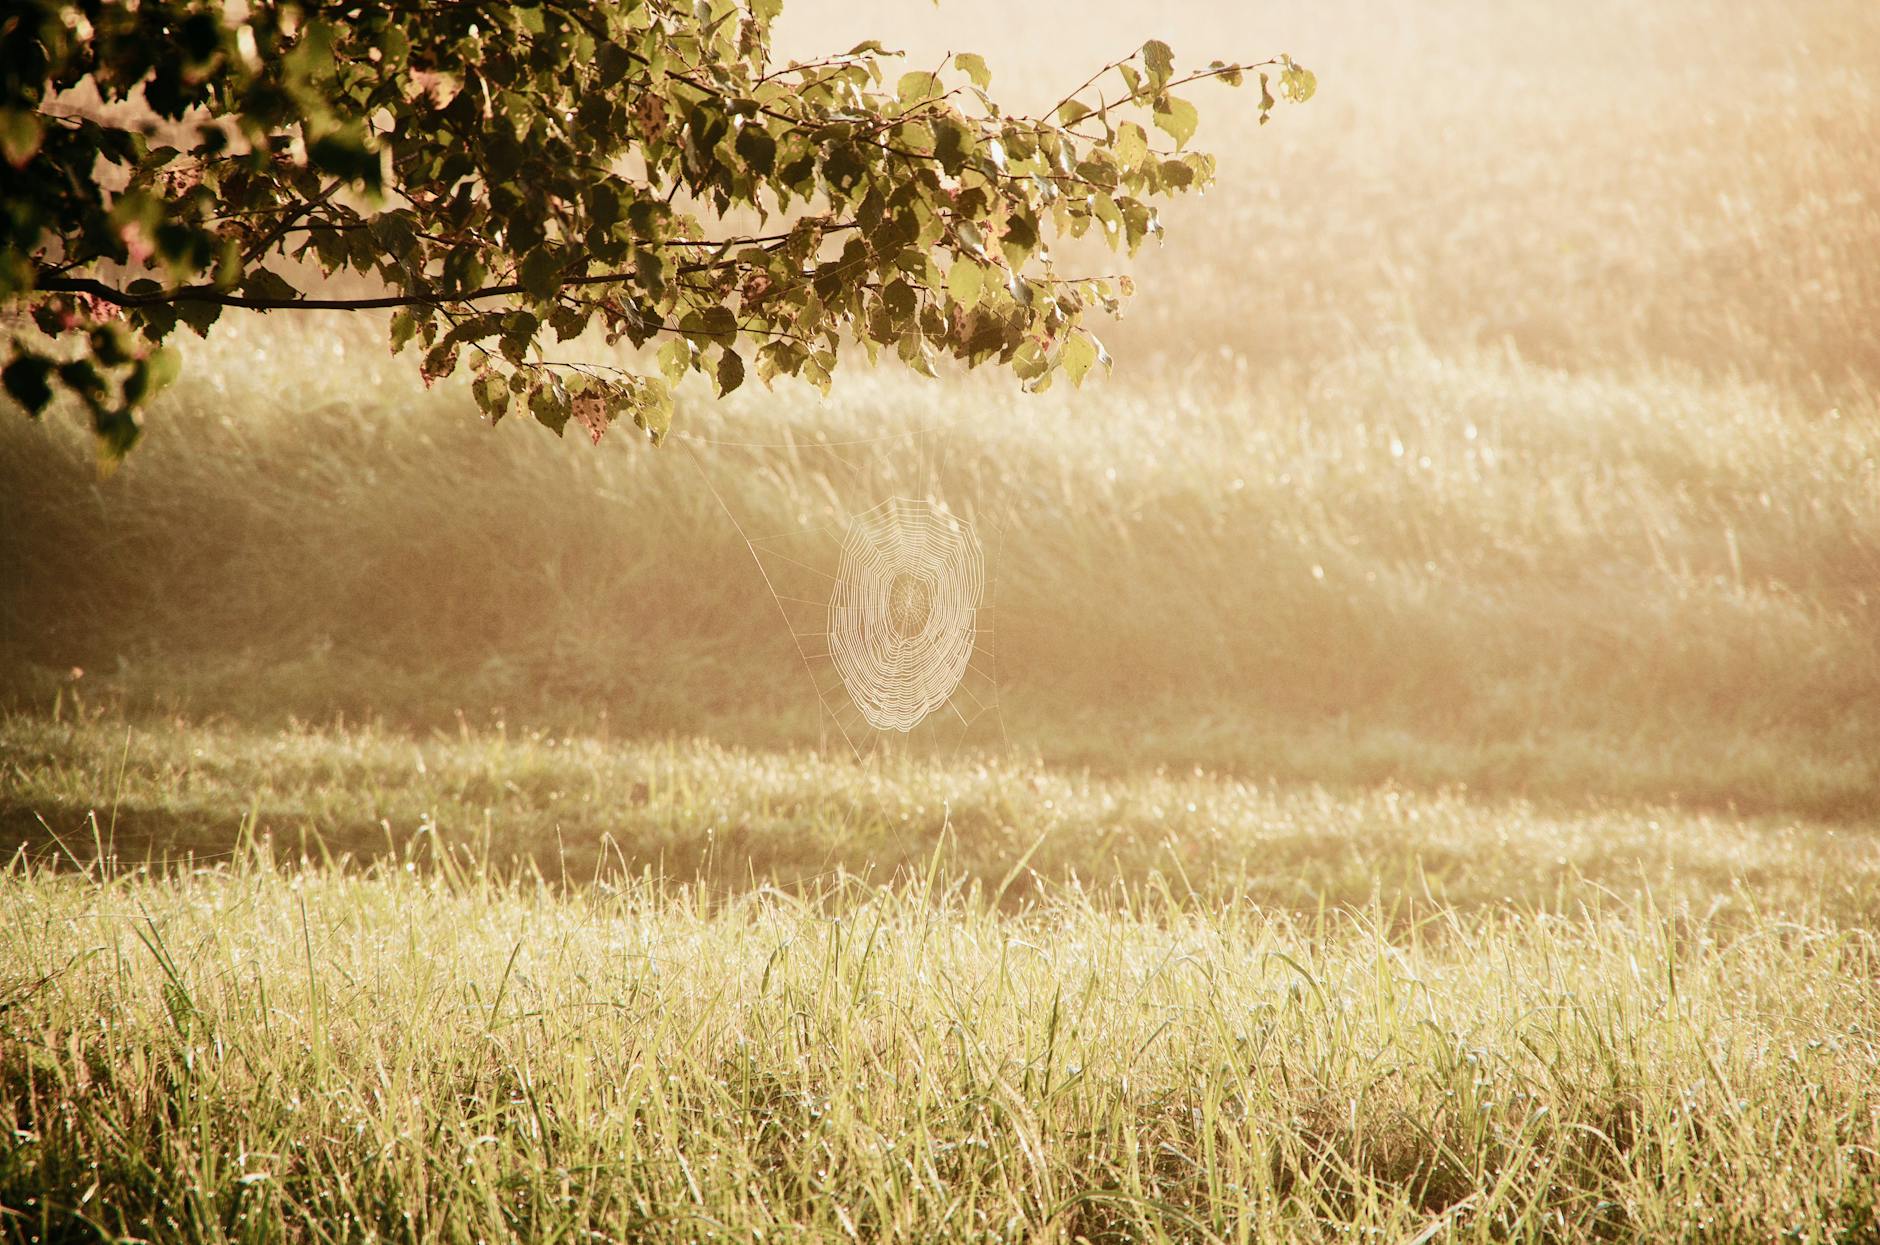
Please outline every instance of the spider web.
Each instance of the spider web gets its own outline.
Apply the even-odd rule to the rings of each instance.
[[[980,545],[970,523],[929,501],[894,496],[850,521],[830,602],[827,636],[833,661],[855,705],[871,727],[908,732],[953,697],[970,666],[977,640],[976,615],[985,587]]]
[[[1001,503],[947,469],[944,424],[924,426],[874,437],[829,440],[785,427],[777,440],[722,439],[691,433],[671,434],[688,451],[717,504],[751,554],[754,609],[765,597],[792,638],[805,674],[805,693],[816,701],[824,748],[838,747],[860,762],[880,756],[1008,749],[993,642],[997,564],[1009,502]],[[797,522],[782,530],[763,530],[733,491],[718,486],[735,471],[787,492]]]

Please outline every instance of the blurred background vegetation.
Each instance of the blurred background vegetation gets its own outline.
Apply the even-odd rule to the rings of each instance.
[[[1249,12],[1224,2],[1095,15],[1068,31],[1050,9],[952,1],[877,12],[793,2],[782,51],[802,55],[876,34],[923,64],[947,50],[980,50],[1017,104],[1053,99],[1088,69],[1154,34],[1190,60],[1289,51],[1319,72],[1319,98],[1260,129],[1243,95],[1206,92],[1199,145],[1222,156],[1221,190],[1166,213],[1169,243],[1134,263],[1142,293],[1106,338],[1119,366],[1112,382],[1028,398],[1004,378],[848,373],[826,401],[807,388],[682,399],[677,444],[656,451],[618,435],[594,449],[520,421],[483,428],[462,385],[425,390],[370,317],[227,318],[151,416],[143,448],[103,481],[75,419],[0,420],[0,700],[33,714],[110,710],[267,724],[371,720],[418,731],[496,724],[784,746],[827,738],[814,687],[715,485],[751,532],[839,522],[845,503],[924,486],[998,535],[994,569],[1002,735],[968,742],[1106,771],[1195,763],[1259,777],[1467,786],[1523,794],[1606,794],[1846,817],[1880,810],[1880,334],[1880,9],[1852,0],[1732,8],[1448,0],[1385,12],[1353,0]],[[830,446],[919,429],[927,435],[870,443],[861,466]]]

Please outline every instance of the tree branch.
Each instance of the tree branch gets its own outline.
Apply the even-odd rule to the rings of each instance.
[[[527,293],[526,287],[519,283],[492,285],[461,292],[424,291],[403,294],[354,298],[267,298],[228,293],[209,286],[191,286],[150,294],[130,294],[89,278],[58,278],[37,284],[37,289],[49,292],[86,293],[121,307],[134,308],[180,302],[198,302],[254,310],[339,310],[352,311],[420,306],[438,306]],[[632,282],[638,275],[627,271],[569,278],[559,283],[562,287]]]
[[[134,308],[182,302],[197,302],[253,310],[336,310],[353,311],[421,306],[444,306],[529,293],[522,283],[495,284],[458,292],[428,291],[391,295],[350,298],[270,298],[229,293],[210,286],[190,286],[147,294],[131,294],[90,278],[56,278],[37,282],[34,288],[47,292],[84,293],[121,307]],[[617,271],[563,278],[557,289],[638,281],[638,272]],[[737,265],[736,259],[682,265],[674,271],[678,277]],[[852,222],[830,227],[844,229],[856,227]],[[789,235],[778,235],[772,249]],[[815,269],[804,276],[815,276]]]
[[[293,226],[298,220],[321,206],[345,184],[343,180],[335,178],[315,199],[302,201],[286,214],[269,233],[251,244],[242,257],[244,266],[253,262],[273,247]]]

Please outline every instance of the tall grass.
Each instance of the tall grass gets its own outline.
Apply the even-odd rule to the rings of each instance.
[[[973,382],[931,391],[899,378],[855,376],[824,406],[757,395],[723,409],[690,400],[680,426],[690,435],[804,449],[560,444],[532,426],[476,427],[454,389],[422,394],[342,324],[291,340],[237,323],[197,353],[195,380],[154,417],[156,432],[117,478],[96,484],[82,435],[10,424],[0,442],[4,632],[14,704],[46,708],[79,666],[92,701],[269,718],[372,714],[427,727],[502,707],[516,720],[686,733],[709,730],[767,745],[818,738],[817,696],[740,532],[781,532],[838,521],[890,492],[932,488],[981,522],[994,555],[994,640],[1008,726],[1046,757],[1113,765],[1175,757],[1338,779],[1351,738],[1428,740],[1395,750],[1400,773],[1419,776],[1443,749],[1516,748],[1529,768],[1584,739],[1610,769],[1646,741],[1674,755],[1647,788],[1869,808],[1880,735],[1880,406],[1865,392],[1826,412],[1772,386],[1672,373],[1648,380],[1565,374],[1496,350],[1442,355],[1415,341],[1335,366],[1029,398]],[[1809,756],[1841,773],[1830,791],[1764,791],[1766,770],[1715,758],[1764,751]],[[850,450],[818,447],[912,427],[930,434]],[[1492,782],[1497,765],[1461,765],[1434,776]]]
[[[198,876],[103,881],[15,865],[0,875],[0,1026],[0,1202],[18,1239],[281,1240],[1348,1240],[1869,1240],[1877,1228],[1876,951],[1871,932],[1773,919],[1731,930],[1690,911],[1600,904],[1571,915],[1439,916],[1390,938],[1365,914],[1296,920],[1242,903],[1202,909],[1163,893],[1123,906],[1060,893],[1017,918],[996,916],[980,896],[912,879],[881,889],[841,879],[804,898],[767,893],[719,903],[696,891],[637,885],[570,898],[474,872],[424,879],[389,865],[362,879],[283,872],[260,850]]]
[[[1493,782],[1495,767],[1430,761],[1513,748],[1529,771],[1575,751],[1598,759],[1564,782],[1595,786],[1640,753],[1673,755],[1645,785],[1657,794],[1738,787],[1760,801],[1871,810],[1880,735],[1880,278],[1875,9],[1841,0],[1789,6],[1440,4],[1384,15],[1356,2],[1276,7],[1251,23],[1233,6],[1096,10],[1073,32],[1042,14],[965,0],[865,17],[916,59],[980,42],[1015,98],[1049,100],[1064,74],[1157,33],[1193,55],[1286,48],[1321,70],[1321,97],[1260,129],[1228,92],[1212,97],[1206,139],[1225,156],[1220,190],[1169,211],[1171,245],[1137,265],[1146,291],[1114,339],[1122,381],[1032,401],[997,383],[850,374],[826,404],[796,388],[720,404],[690,392],[678,427],[693,437],[806,448],[560,446],[533,427],[477,428],[460,387],[424,393],[369,320],[229,321],[192,353],[189,379],[152,413],[148,442],[116,479],[94,484],[84,439],[65,426],[0,422],[0,690],[15,707],[50,705],[78,666],[91,702],[266,717],[376,714],[418,726],[485,714],[779,743],[822,738],[827,725],[752,559],[706,482],[757,532],[839,521],[890,491],[934,491],[996,533],[997,662],[1007,726],[1026,750],[1115,766],[1173,756],[1337,779],[1354,737],[1404,775]],[[864,14],[793,5],[785,45],[844,38]],[[1782,790],[1747,753],[1831,768],[1834,791]]]

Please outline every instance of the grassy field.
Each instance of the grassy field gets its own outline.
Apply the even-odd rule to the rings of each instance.
[[[824,755],[487,731],[273,730],[14,717],[0,724],[11,857],[0,879],[0,1203],[18,1240],[396,1240],[1550,1240],[1872,1241],[1880,1231],[1880,863],[1872,826],[1589,802],[1564,807],[1391,785],[1345,791],[1187,771],[1110,778],[1031,763]]]
[[[1389,789],[1348,796],[1177,775],[1110,783],[1037,769],[878,763],[570,740],[179,732],[158,737],[13,721],[5,737],[15,791],[46,810],[94,808],[97,816],[0,873],[0,1034],[10,1141],[0,1142],[0,1202],[18,1239],[272,1240],[1177,1239],[1872,1240],[1880,1229],[1880,952],[1871,923],[1880,883],[1871,832],[1640,809],[1569,812]],[[154,827],[177,833],[185,868],[136,867]]]
[[[1873,935],[1785,921],[1731,929],[1692,912],[1612,903],[1555,918],[1511,910],[1436,918],[1387,936],[1374,913],[1299,920],[1249,903],[1195,906],[1163,896],[1128,904],[1067,896],[1001,917],[977,895],[911,882],[883,889],[834,880],[810,893],[716,901],[697,891],[636,884],[574,896],[472,876],[426,880],[386,866],[359,878],[289,872],[250,856],[209,874],[115,881],[16,870],[6,880],[7,1102],[16,1132],[0,1154],[0,1189],[14,1234],[213,1240],[1270,1239],[1869,1240],[1880,1230]]]
[[[684,391],[671,445],[563,443],[521,420],[482,428],[462,386],[423,388],[371,319],[225,320],[151,414],[145,444],[107,481],[71,413],[0,428],[0,1241],[1004,1240],[1880,1242],[1880,333],[1880,9],[1867,2],[1311,4],[1057,7],[951,0],[874,8],[791,3],[784,40],[799,53],[880,35],[926,65],[947,48],[987,52],[1000,90],[1036,103],[1150,35],[1189,59],[1288,50],[1319,73],[1319,97],[1257,129],[1231,94],[1199,97],[1222,187],[1166,214],[1171,241],[1133,265],[1143,292],[1113,333],[1114,380],[1030,397],[996,377],[845,373],[833,394]],[[904,739],[846,736],[791,628],[792,595],[818,609],[842,521],[891,494],[942,498],[986,539],[993,668],[965,713]]]
[[[1880,862],[1871,825],[1770,814],[1750,816],[1617,801],[1535,802],[1394,784],[1337,789],[1167,768],[1119,777],[994,757],[946,760],[730,749],[708,741],[646,742],[486,731],[424,736],[370,729],[270,730],[110,722],[56,725],[18,716],[0,721],[0,756],[7,757],[0,840],[42,866],[114,858],[127,868],[168,859],[214,866],[262,836],[291,859],[361,863],[381,857],[439,868],[522,870],[559,888],[653,874],[725,893],[817,882],[837,870],[877,884],[938,867],[949,883],[977,885],[1008,907],[1070,886],[1129,894],[1154,886],[1209,904],[1239,899],[1303,913],[1384,903],[1389,910],[1476,909],[1507,903],[1564,914],[1595,896],[1656,899],[1706,912],[1764,910],[1866,923],[1880,910]]]

